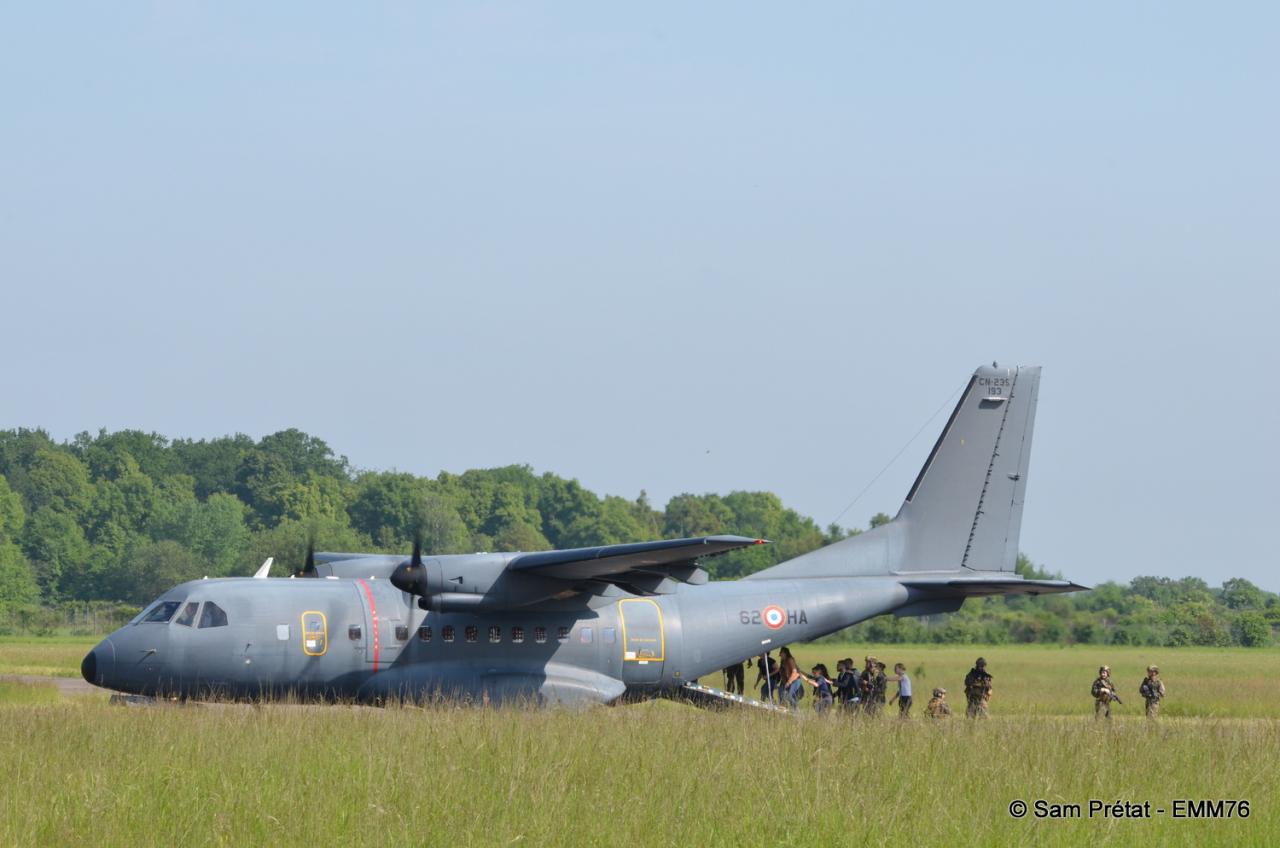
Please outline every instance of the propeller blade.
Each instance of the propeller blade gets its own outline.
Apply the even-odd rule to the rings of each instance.
[[[299,577],[314,578],[318,576],[316,571],[314,553],[314,537],[309,539],[303,568],[295,575]]]

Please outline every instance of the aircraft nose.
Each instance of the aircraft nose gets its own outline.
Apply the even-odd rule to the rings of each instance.
[[[109,638],[104,640],[84,657],[81,666],[81,674],[87,682],[96,686],[104,686],[106,680],[114,673],[115,657],[114,646]]]

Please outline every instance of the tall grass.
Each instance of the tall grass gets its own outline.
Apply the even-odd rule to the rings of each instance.
[[[204,706],[139,708],[112,707],[98,698],[47,705],[0,706],[0,766],[5,776],[0,843],[6,845],[269,845],[696,845],[941,843],[1006,845],[1268,844],[1280,830],[1274,764],[1280,749],[1280,723],[1274,720],[1122,719],[1105,725],[1083,717],[998,717],[985,722],[820,719],[806,713],[793,719],[745,712],[707,712],[668,702],[578,712],[501,709]],[[1178,797],[1250,799],[1251,818],[1217,822],[1181,820],[1013,820],[1006,811],[1012,799],[1086,803],[1088,799],[1149,801],[1166,808]]]

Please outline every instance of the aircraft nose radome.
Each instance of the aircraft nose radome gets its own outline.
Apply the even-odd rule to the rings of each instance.
[[[91,650],[84,658],[81,665],[81,673],[86,681],[96,686],[106,686],[108,677],[114,674],[115,666],[115,648],[110,639],[104,639],[101,643]]]

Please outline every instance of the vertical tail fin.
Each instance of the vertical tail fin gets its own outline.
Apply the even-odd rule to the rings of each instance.
[[[901,571],[963,569],[1013,572],[1016,562],[1040,373],[1040,367],[1001,368],[994,365],[977,369],[894,520],[906,525]]]
[[[758,578],[849,576],[916,572],[995,571],[1011,572],[1015,569],[1041,368],[1037,367],[1002,367],[994,364],[976,369],[893,522],[750,576]]]

